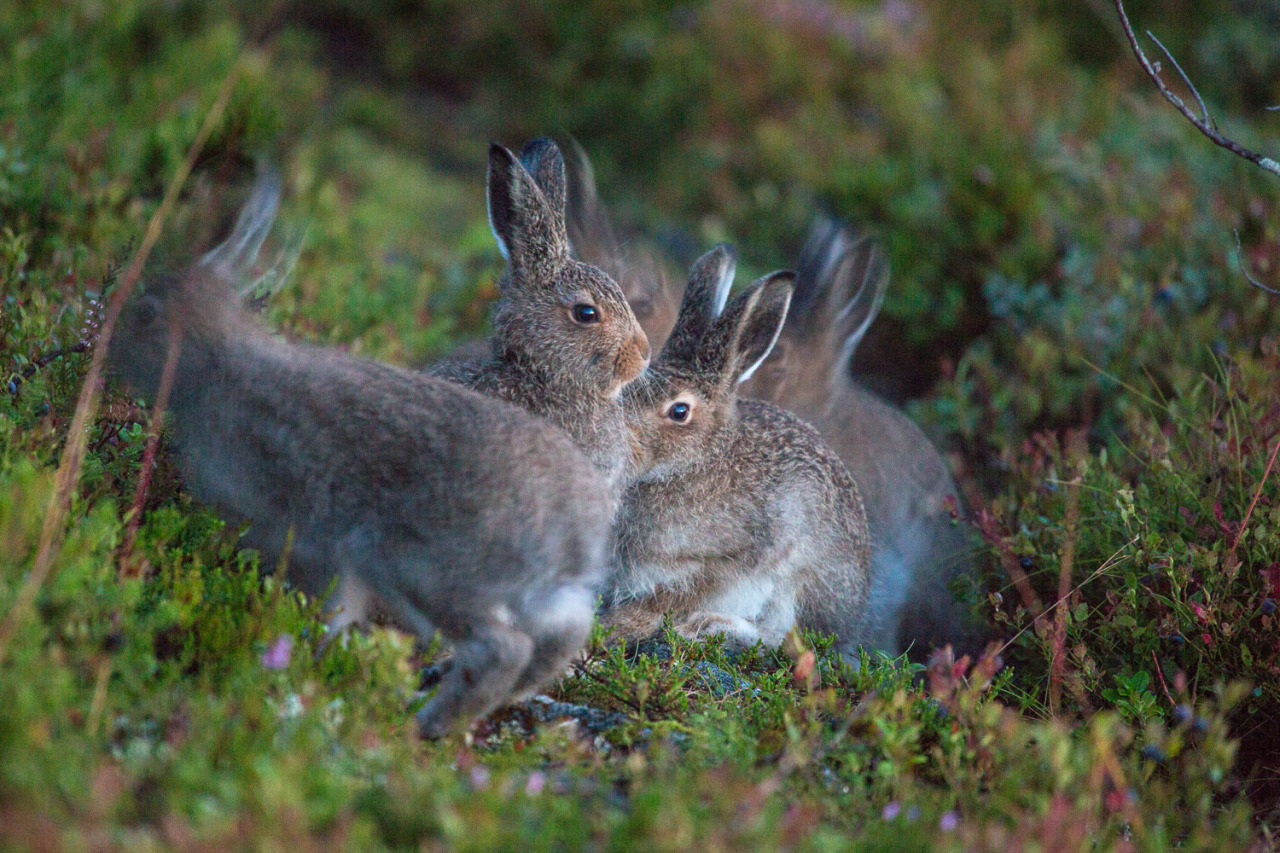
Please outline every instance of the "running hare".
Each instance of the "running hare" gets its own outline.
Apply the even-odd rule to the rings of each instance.
[[[337,578],[335,630],[364,617],[372,599],[426,641],[438,630],[455,646],[454,664],[417,718],[424,736],[442,735],[512,698],[531,692],[561,672],[586,639],[608,551],[610,493],[602,477],[561,431],[514,406],[434,378],[328,349],[289,343],[264,331],[243,308],[244,282],[276,213],[279,182],[261,177],[230,238],[181,276],[158,280],[130,305],[112,352],[113,369],[138,393],[154,396],[169,349],[177,354],[170,405],[176,449],[188,487],[237,523],[249,523],[247,539],[271,563],[285,553],[304,591],[322,595]]]

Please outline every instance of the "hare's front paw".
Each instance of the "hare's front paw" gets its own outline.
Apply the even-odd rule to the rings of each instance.
[[[739,653],[755,645],[763,637],[757,627],[747,620],[731,614],[703,611],[697,611],[680,620],[677,629],[681,635],[693,639],[700,639],[712,635],[722,635],[725,639],[725,650],[733,653]]]
[[[611,608],[600,616],[600,625],[606,629],[611,629],[615,639],[631,642],[646,639],[658,633],[662,625],[663,611],[660,605],[650,599],[628,601]]]

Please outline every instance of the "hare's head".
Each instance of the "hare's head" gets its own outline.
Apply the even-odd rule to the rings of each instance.
[[[791,272],[776,272],[759,279],[726,306],[736,261],[732,249],[721,244],[694,263],[673,330],[652,368],[624,392],[624,406],[633,443],[633,462],[639,477],[663,477],[679,470],[697,467],[725,448],[737,421],[737,385],[750,377],[769,354],[784,324],[795,278]]]
[[[181,345],[182,365],[198,370],[208,342],[216,342],[241,315],[243,298],[268,277],[277,277],[283,258],[265,276],[254,279],[250,273],[278,212],[281,182],[274,170],[263,168],[230,236],[182,273],[163,272],[148,279],[142,291],[134,296],[121,318],[116,341],[111,350],[111,365],[137,390],[147,395],[154,394],[161,367],[171,346]]]
[[[499,144],[490,147],[488,194],[490,223],[508,267],[500,283],[500,298],[494,314],[495,342],[505,356],[568,380],[599,395],[613,396],[645,369],[651,356],[648,341],[618,284],[602,270],[572,258],[565,224],[566,184],[564,160],[558,147],[551,140],[539,139],[526,144],[519,159]]]
[[[785,327],[767,360],[742,388],[742,395],[778,403],[810,399],[825,400],[834,385],[843,381],[853,354],[881,307],[888,282],[888,264],[882,249],[869,236],[856,234],[850,227],[834,219],[822,218],[816,221],[800,254],[794,296]]]

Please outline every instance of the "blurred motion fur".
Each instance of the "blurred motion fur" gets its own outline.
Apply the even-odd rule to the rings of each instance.
[[[171,339],[180,345],[169,410],[175,447],[188,488],[236,523],[248,523],[246,539],[269,562],[288,557],[290,579],[312,596],[323,594],[336,583],[330,636],[364,617],[375,603],[425,641],[438,629],[454,646],[454,664],[417,718],[424,736],[441,736],[504,702],[529,693],[560,673],[588,636],[608,549],[610,493],[602,476],[560,431],[518,408],[429,376],[327,349],[288,342],[265,331],[244,309],[244,284],[278,209],[280,182],[269,172],[260,177],[230,237],[183,275],[157,279],[127,308],[111,356],[112,369],[138,394],[154,396]]]

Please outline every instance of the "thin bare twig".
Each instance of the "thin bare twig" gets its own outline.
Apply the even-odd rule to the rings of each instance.
[[[1151,653],[1158,677],[1166,697],[1172,707],[1176,707],[1177,704],[1170,692],[1157,657],[1153,649]]]
[[[1261,282],[1251,274],[1246,263],[1238,231],[1238,229],[1233,229],[1237,245],[1237,259],[1242,272],[1250,284],[1263,291],[1273,295],[1280,295],[1280,290],[1269,287]]]
[[[114,292],[102,324],[89,369],[80,392],[62,457],[55,478],[55,487],[47,506],[34,562],[8,613],[0,624],[0,664],[5,659],[10,642],[51,571],[60,549],[63,527],[85,456],[89,424],[96,415],[101,392],[102,377],[108,345],[126,301],[140,278],[143,268],[202,149],[224,114],[236,82],[245,63],[246,53],[242,53],[228,73],[183,162],[169,184],[161,204],[151,218],[139,249],[133,257],[119,288]]]
[[[1203,119],[1195,115],[1181,97],[1168,88],[1154,64],[1150,61],[1140,45],[1121,0],[1115,0],[1115,6],[1131,48],[1145,72],[1160,92],[1190,123],[1215,144],[1275,175],[1280,176],[1280,162],[1257,153],[1221,134],[1207,118]],[[1181,75],[1181,69],[1175,61],[1174,65]],[[1198,100],[1200,95],[1191,87]],[[1171,61],[1173,57],[1164,51]]]
[[[1217,125],[1212,119],[1205,103],[1199,92],[1180,65],[1170,52],[1163,44],[1151,31],[1147,29],[1146,34],[1160,49],[1179,74],[1184,83],[1195,97],[1201,110],[1202,118],[1206,123],[1210,123],[1216,129]]]

